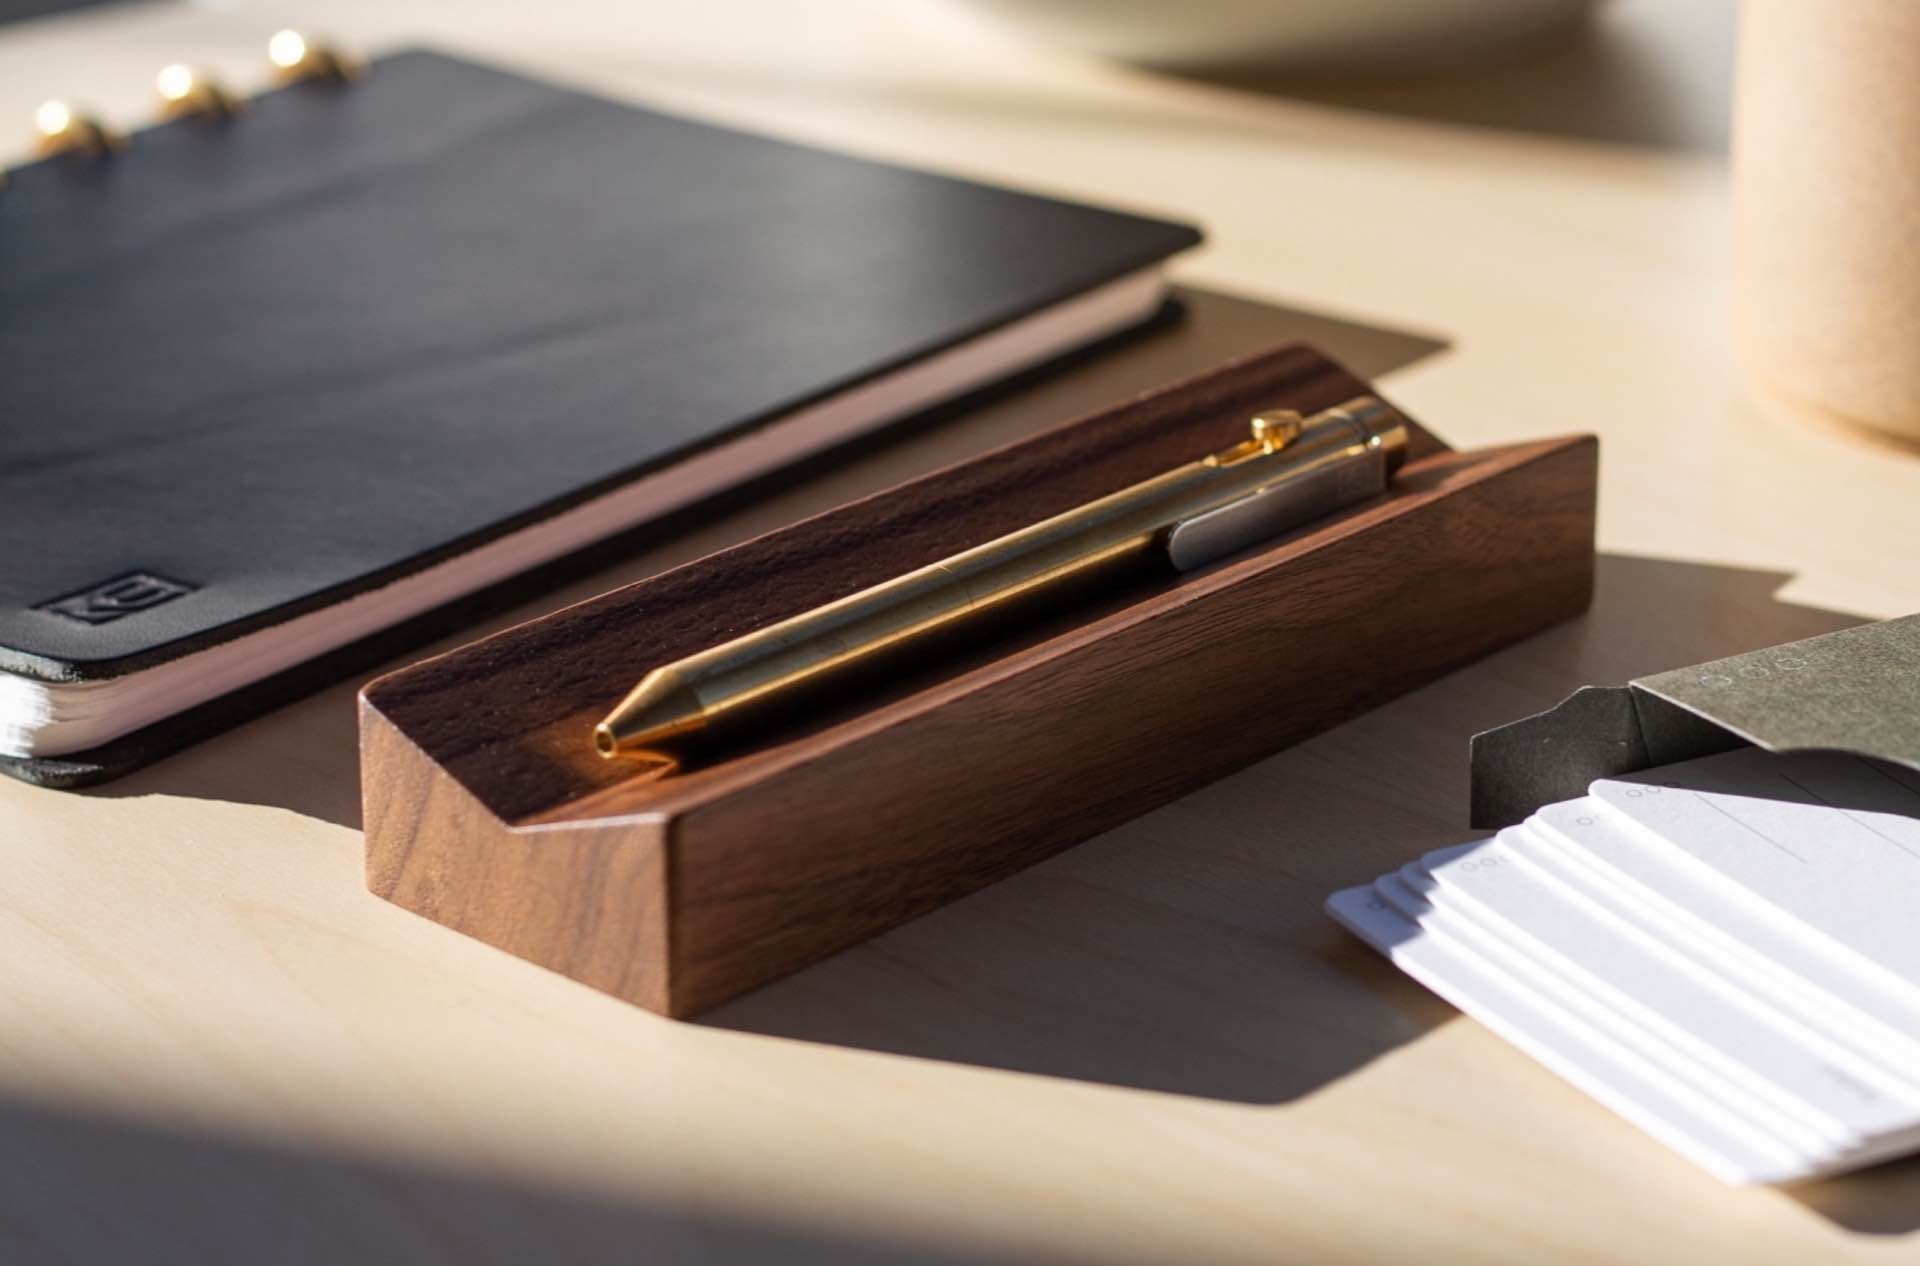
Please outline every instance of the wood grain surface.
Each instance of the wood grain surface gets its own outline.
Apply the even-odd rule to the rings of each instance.
[[[1585,607],[1591,592],[1595,453],[1592,439],[1549,441],[1474,454],[1451,453],[1416,425],[1408,463],[1385,496],[1198,573],[1142,584],[874,692],[863,692],[748,747],[664,780],[600,758],[586,741],[592,725],[645,671],[940,559],[1234,443],[1260,409],[1319,410],[1369,390],[1347,370],[1297,343],[1242,359],[374,681],[361,707],[368,888],[391,901],[627,999],[679,1017],[695,1014],[964,895]]]
[[[1132,401],[1087,399],[1072,415],[1029,437],[644,581],[377,682],[369,691],[372,701],[499,816],[515,822],[540,816],[594,792],[620,789],[606,813],[653,809],[661,796],[678,801],[739,769],[733,762],[665,783],[636,783],[630,763],[602,761],[581,738],[648,670],[934,562],[1238,442],[1254,412],[1286,402],[1307,412],[1329,407],[1370,389],[1362,379],[1301,345],[1259,351],[1186,377],[1184,385],[1157,383]],[[1432,453],[1439,444],[1416,425],[1410,455]]]

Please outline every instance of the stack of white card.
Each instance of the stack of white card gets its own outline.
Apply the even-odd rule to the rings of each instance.
[[[1329,912],[1420,981],[1604,1103],[1730,1183],[1788,1183],[1920,1149],[1920,772],[1837,753],[1770,754],[1749,749],[1594,783],[1584,798],[1550,806],[1491,840],[1434,853],[1369,887],[1342,891],[1328,901]]]

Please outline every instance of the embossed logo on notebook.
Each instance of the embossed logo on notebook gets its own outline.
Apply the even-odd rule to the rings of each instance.
[[[150,609],[195,590],[196,586],[146,572],[132,572],[104,582],[89,589],[39,605],[39,609],[92,625],[104,624],[134,613]]]

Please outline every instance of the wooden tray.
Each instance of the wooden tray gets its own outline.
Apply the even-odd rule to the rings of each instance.
[[[1458,454],[1422,430],[1390,494],[1269,545],[1175,580],[1146,585],[809,719],[721,762],[666,780],[645,780],[593,753],[590,726],[648,669],[996,536],[1239,440],[1250,414],[1264,407],[1323,409],[1369,388],[1323,356],[1298,345],[1256,355],[380,678],[360,698],[368,888],[391,901],[642,1006],[688,1016],[943,904],[1586,607],[1591,593],[1597,442],[1581,436]]]

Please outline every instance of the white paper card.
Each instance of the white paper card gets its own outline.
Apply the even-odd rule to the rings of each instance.
[[[1788,1028],[1756,1000],[1537,868],[1504,845],[1505,833],[1494,844],[1431,869],[1440,892],[1427,894],[1436,905],[1457,900],[1481,919],[1506,926],[1520,951],[1542,957],[1578,988],[1661,1039],[1679,1054],[1719,1073],[1737,1088],[1842,1149],[1920,1121],[1920,1103],[1896,1096],[1884,1077],[1853,1053],[1808,1028]]]
[[[1789,1182],[1920,1149],[1920,772],[1834,753],[1773,754],[1744,750],[1592,784],[1589,796],[1550,806],[1492,840],[1442,851],[1329,901],[1329,911],[1416,977],[1575,1083],[1727,1181]]]
[[[1661,769],[1636,780],[1599,780],[1590,794],[1609,810],[1731,882],[1739,897],[1853,954],[1855,967],[1920,993],[1920,819],[1920,796],[1906,780],[1920,785],[1920,776],[1838,754],[1777,755],[1745,749]]]
[[[1639,905],[1649,917],[1666,925],[1674,944],[1824,1025],[1834,1039],[1851,1043],[1920,1090],[1920,998],[1875,974],[1860,971],[1852,955],[1814,942],[1789,924],[1753,907],[1725,880],[1690,863],[1675,847],[1646,833],[1627,829],[1588,798],[1545,807],[1531,818],[1523,854],[1544,865],[1558,864],[1565,879],[1584,878],[1593,894]]]
[[[1799,1160],[1780,1146],[1702,1114],[1691,1096],[1676,1095],[1643,1069],[1608,1055],[1560,1017],[1542,1009],[1469,954],[1426,935],[1371,888],[1353,888],[1332,895],[1326,906],[1334,918],[1388,957],[1410,975],[1579,1088],[1728,1183],[1771,1182],[1797,1171]]]

